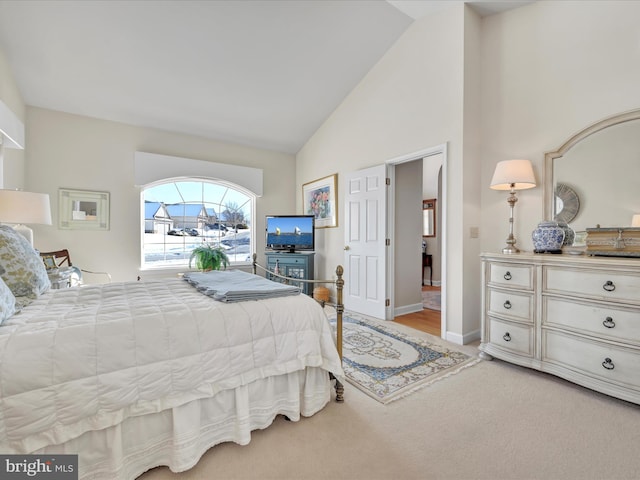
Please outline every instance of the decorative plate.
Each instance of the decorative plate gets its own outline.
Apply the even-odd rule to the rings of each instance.
[[[555,190],[555,212],[554,221],[570,223],[577,215],[580,207],[579,198],[575,191],[565,184],[557,183]]]

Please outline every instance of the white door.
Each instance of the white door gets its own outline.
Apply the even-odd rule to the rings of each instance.
[[[344,302],[347,310],[372,316],[381,319],[386,319],[386,213],[387,203],[386,164],[346,174],[345,203],[345,242],[344,251],[345,279]]]

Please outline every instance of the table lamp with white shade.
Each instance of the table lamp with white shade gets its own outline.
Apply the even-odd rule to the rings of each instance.
[[[520,252],[516,245],[516,240],[513,234],[513,225],[514,221],[513,212],[514,206],[517,201],[516,191],[519,190],[532,188],[536,186],[535,176],[533,170],[531,161],[522,159],[500,161],[496,166],[493,177],[491,181],[490,188],[496,190],[510,190],[510,195],[508,201],[510,207],[509,230],[509,234],[506,241],[507,245],[501,252],[509,254]]]
[[[17,231],[24,236],[30,243],[33,247],[33,230],[24,224],[37,224],[52,225],[49,194],[27,192],[19,190],[0,189],[0,223],[9,224]]]

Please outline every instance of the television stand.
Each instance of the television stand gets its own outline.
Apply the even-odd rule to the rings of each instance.
[[[278,274],[293,278],[298,278],[307,280],[314,279],[314,268],[315,252],[291,252],[287,250],[285,251],[269,251],[265,252],[266,260],[266,266],[269,271],[274,272],[277,265]],[[302,292],[311,296],[313,292],[313,284],[304,282],[290,282],[300,287]],[[281,281],[283,280],[266,273],[266,277],[275,281]]]

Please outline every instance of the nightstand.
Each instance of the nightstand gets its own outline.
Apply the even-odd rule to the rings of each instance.
[[[292,278],[307,279],[314,279],[314,252],[302,252],[292,253],[273,251],[265,252],[267,263],[267,267],[269,271],[274,272],[277,265],[279,274]],[[313,283],[291,281],[290,284],[300,287],[303,293],[311,296],[313,291]],[[265,277],[279,282],[284,280],[273,277],[266,273]]]

